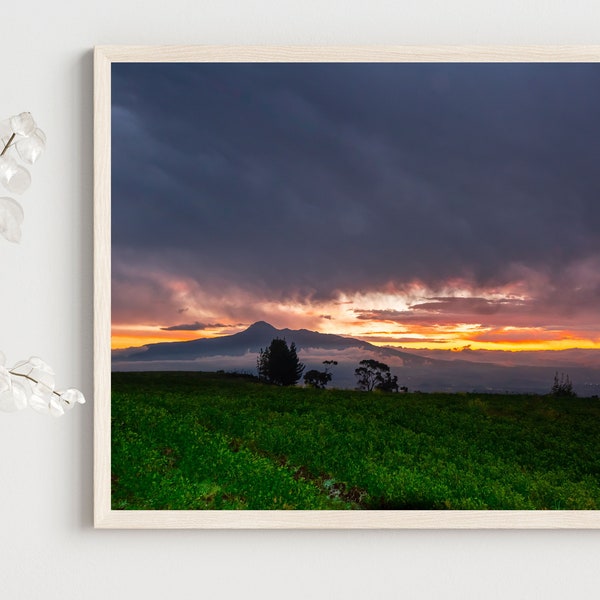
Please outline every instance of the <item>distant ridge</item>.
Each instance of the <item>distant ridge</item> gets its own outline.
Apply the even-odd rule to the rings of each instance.
[[[549,365],[528,365],[524,364],[504,365],[491,362],[494,353],[477,354],[485,361],[478,362],[468,353],[433,353],[421,356],[393,348],[381,347],[354,338],[306,330],[278,329],[264,321],[258,321],[240,333],[214,338],[204,338],[182,342],[162,342],[135,348],[114,350],[112,354],[112,371],[141,371],[147,370],[166,371],[214,370],[229,369],[240,372],[254,373],[256,368],[256,355],[275,338],[285,339],[289,343],[294,342],[302,353],[300,357],[308,369],[321,368],[323,359],[336,359],[338,363],[334,370],[333,386],[352,389],[357,384],[354,372],[359,360],[373,358],[389,364],[401,383],[410,389],[426,391],[524,393],[548,393],[557,369],[568,373],[575,384],[576,393],[583,396],[600,395],[600,369],[596,360],[588,367],[578,365],[574,358],[572,363],[555,356],[560,362]],[[578,352],[574,357],[581,359]]]
[[[258,353],[261,348],[266,348],[275,337],[283,338],[289,343],[294,342],[298,350],[306,349],[345,350],[352,348],[358,348],[384,356],[391,356],[402,359],[406,365],[417,365],[430,364],[437,361],[390,348],[382,348],[358,339],[331,334],[325,334],[305,329],[293,330],[288,328],[278,329],[264,321],[258,321],[243,331],[232,335],[178,342],[163,342],[146,345],[142,347],[117,350],[113,351],[113,360],[150,361],[191,360],[211,356],[241,356],[248,353]]]

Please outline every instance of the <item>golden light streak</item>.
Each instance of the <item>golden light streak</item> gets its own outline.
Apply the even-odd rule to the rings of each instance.
[[[389,346],[408,349],[453,349],[469,347],[473,350],[505,350],[509,351],[560,350],[575,348],[600,349],[600,326],[588,333],[584,327],[578,331],[565,325],[549,328],[516,326],[509,321],[518,317],[521,324],[528,313],[501,313],[505,323],[495,317],[494,326],[484,325],[489,315],[473,314],[464,313],[464,303],[454,315],[452,309],[445,310],[444,300],[463,299],[480,299],[491,302],[529,302],[527,294],[517,286],[507,286],[503,289],[470,290],[464,282],[449,282],[443,290],[431,290],[418,283],[409,284],[400,290],[390,288],[379,292],[341,294],[333,301],[310,304],[299,302],[252,302],[250,297],[233,295],[228,300],[227,310],[216,311],[209,316],[198,311],[191,302],[186,302],[191,308],[185,313],[185,322],[232,323],[250,323],[263,319],[277,328],[304,329],[358,338],[380,346]],[[119,323],[112,326],[112,345],[113,349],[140,346],[157,342],[190,340],[228,335],[244,330],[245,326],[168,331],[161,329],[161,325],[151,325]],[[359,319],[360,314],[368,316],[371,312],[376,318]],[[439,312],[435,308],[436,299],[441,299]],[[425,302],[428,308],[422,310],[417,307]]]
[[[544,341],[536,340],[527,340],[516,342],[499,341],[495,342],[491,341],[484,342],[472,341],[466,338],[438,341],[433,340],[405,341],[401,343],[370,342],[375,345],[380,346],[386,346],[405,349],[409,351],[413,349],[453,350],[457,348],[457,344],[461,347],[467,346],[472,350],[496,350],[511,351],[515,352],[520,351],[539,351],[577,349],[600,349],[600,343],[587,339],[579,338]],[[362,339],[369,341],[367,337]]]
[[[111,337],[111,349],[119,349],[143,346],[143,345],[162,342],[183,341],[195,340],[195,339],[216,337],[226,334],[221,332],[223,330],[216,328],[209,328],[202,330],[189,331],[185,330],[164,331],[158,326],[126,325],[113,325]]]

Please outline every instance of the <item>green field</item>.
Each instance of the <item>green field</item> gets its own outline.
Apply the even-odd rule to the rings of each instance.
[[[247,377],[213,373],[113,373],[112,383],[112,509],[600,509],[599,400],[531,396],[459,394],[390,394],[267,386]]]

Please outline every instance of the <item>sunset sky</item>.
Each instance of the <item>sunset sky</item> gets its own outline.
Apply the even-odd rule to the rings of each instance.
[[[283,327],[349,335],[378,344],[409,348],[533,350],[600,347],[600,64],[121,64],[112,65],[112,315],[114,348],[232,334],[259,320]]]

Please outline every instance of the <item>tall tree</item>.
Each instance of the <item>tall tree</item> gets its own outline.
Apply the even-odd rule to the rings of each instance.
[[[298,359],[296,347],[294,342],[291,343],[289,348],[285,339],[274,338],[269,347],[264,350],[261,348],[257,361],[258,376],[262,380],[272,384],[284,386],[296,385],[301,376],[305,367]]]
[[[357,386],[359,390],[370,391],[377,389],[384,391],[398,391],[397,376],[391,376],[390,367],[384,363],[371,359],[360,360],[359,367],[354,371],[357,378]]]

